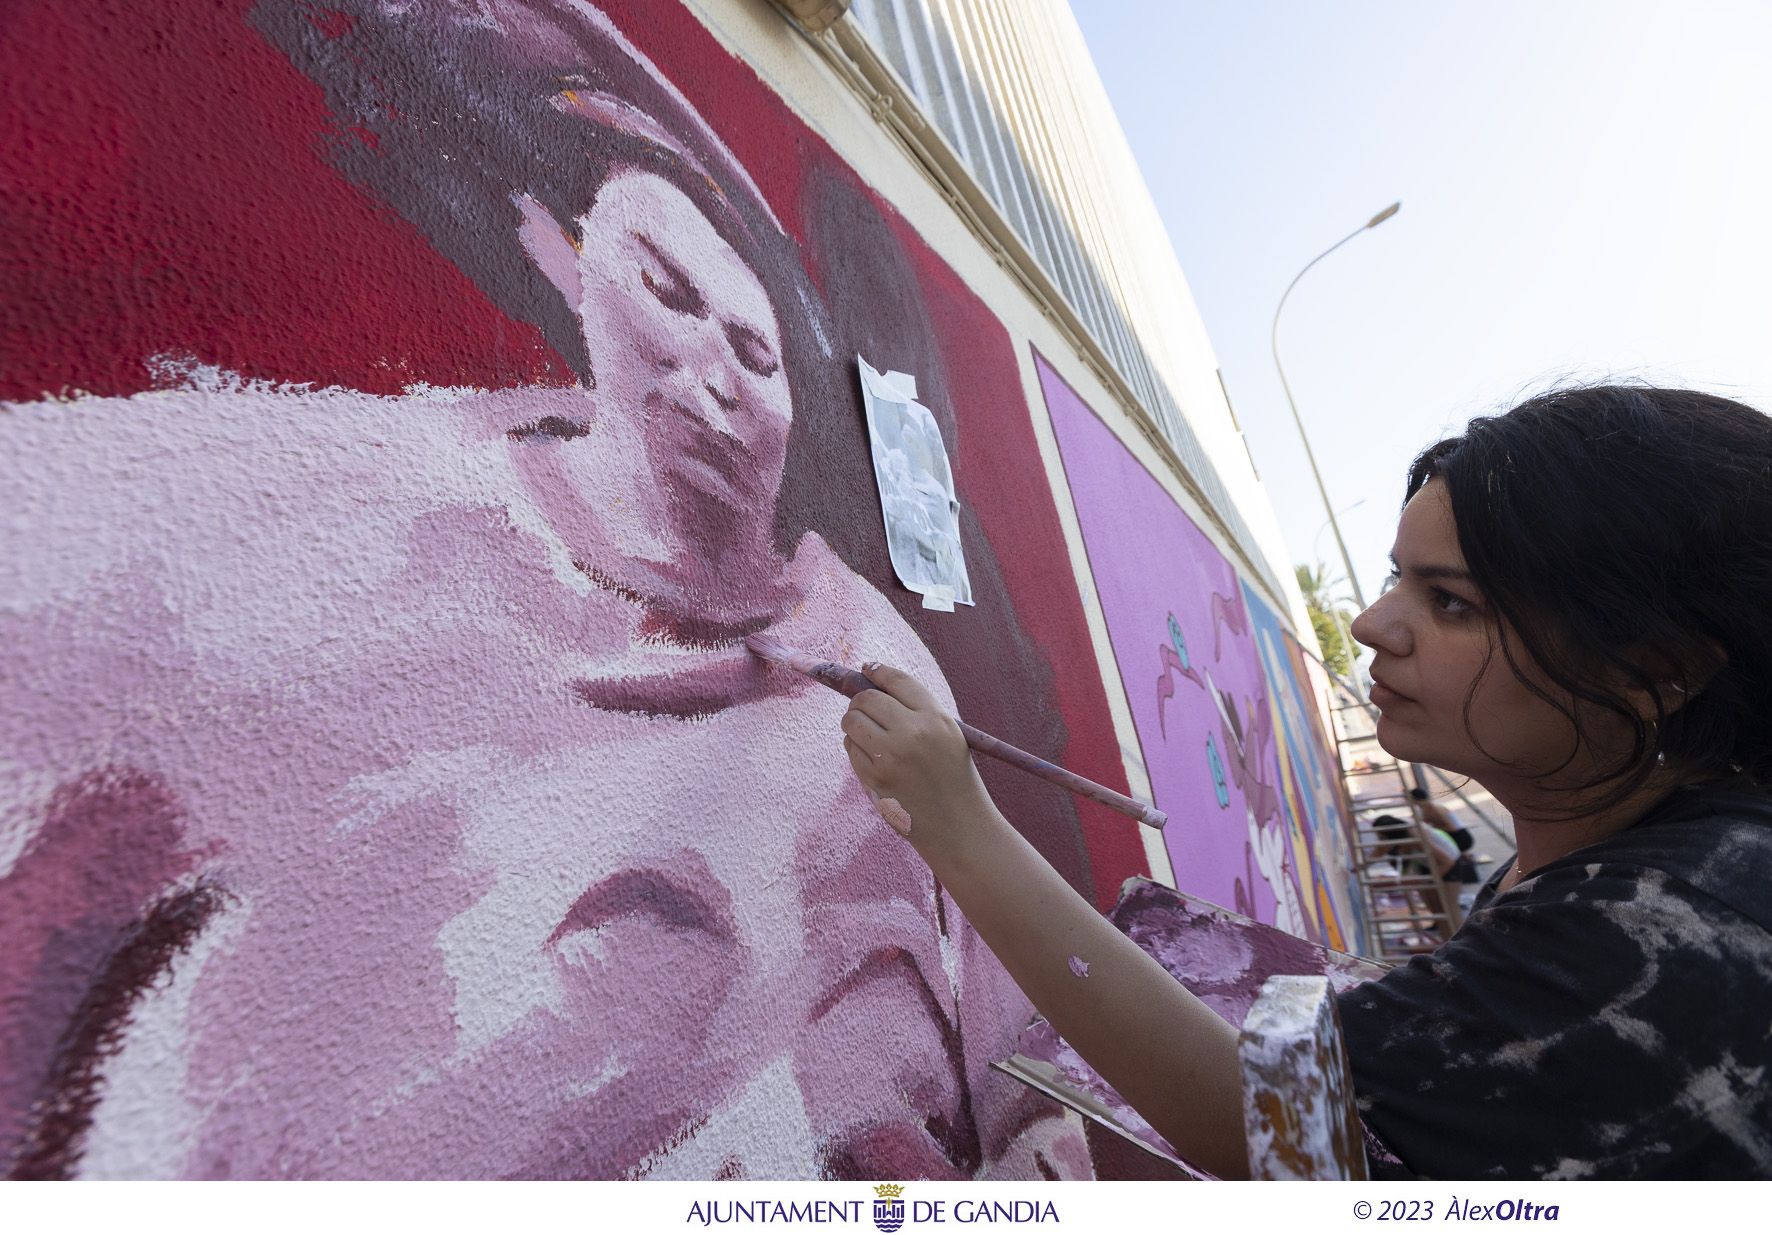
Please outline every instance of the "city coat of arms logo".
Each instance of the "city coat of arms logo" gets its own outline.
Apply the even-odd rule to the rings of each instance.
[[[883,1184],[875,1186],[876,1197],[873,1207],[873,1221],[878,1230],[890,1235],[898,1231],[904,1221],[905,1207],[902,1198],[904,1188],[897,1184]]]

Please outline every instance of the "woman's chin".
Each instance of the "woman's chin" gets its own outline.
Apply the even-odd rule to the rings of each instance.
[[[1381,713],[1376,724],[1375,735],[1379,745],[1385,753],[1398,762],[1409,763],[1432,763],[1433,759],[1426,753],[1427,745],[1418,734],[1391,717]]]

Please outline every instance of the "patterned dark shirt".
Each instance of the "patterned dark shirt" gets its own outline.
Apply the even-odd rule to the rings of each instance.
[[[1548,864],[1504,894],[1486,885],[1465,924],[1444,947],[1340,996],[1339,1005],[1362,1117],[1411,1175],[1435,1178],[1772,1178],[1772,794],[1740,780],[1679,790],[1624,832]]]

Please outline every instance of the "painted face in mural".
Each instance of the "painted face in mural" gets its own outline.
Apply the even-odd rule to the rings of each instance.
[[[603,185],[591,210],[579,219],[576,240],[534,204],[524,201],[523,243],[577,313],[594,370],[582,415],[534,422],[511,431],[520,472],[552,525],[587,571],[667,601],[691,584],[700,600],[718,605],[743,596],[780,565],[769,545],[773,513],[784,464],[792,407],[775,310],[760,280],[688,197],[662,176],[629,171]]]
[[[1433,479],[1411,498],[1400,520],[1393,555],[1397,570],[1387,591],[1352,623],[1353,637],[1374,650],[1372,701],[1381,709],[1377,734],[1384,748],[1399,759],[1427,763],[1470,776],[1490,787],[1527,783],[1552,773],[1576,783],[1592,775],[1593,747],[1575,748],[1575,732],[1566,717],[1516,673],[1500,650],[1494,617],[1467,571],[1445,482]]]

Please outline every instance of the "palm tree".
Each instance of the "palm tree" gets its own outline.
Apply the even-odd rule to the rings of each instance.
[[[1352,619],[1343,607],[1344,599],[1331,595],[1331,590],[1339,580],[1330,577],[1327,567],[1320,560],[1315,566],[1295,565],[1295,576],[1306,605],[1325,665],[1333,672],[1343,677],[1349,676],[1352,669],[1352,651],[1343,639],[1342,624]]]

